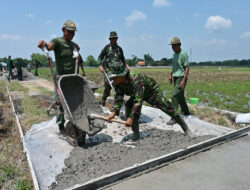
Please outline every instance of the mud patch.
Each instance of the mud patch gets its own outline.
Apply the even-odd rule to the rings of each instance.
[[[152,135],[138,141],[136,147],[134,148],[127,147],[120,144],[115,144],[107,142],[102,143],[92,147],[85,149],[78,147],[74,148],[71,153],[70,157],[65,160],[65,168],[63,168],[62,174],[58,175],[56,178],[57,183],[52,183],[49,189],[62,189],[73,186],[74,184],[87,182],[89,180],[121,169],[127,167],[131,166],[137,163],[141,163],[149,159],[155,158],[163,155],[186,147],[206,140],[213,137],[211,136],[207,136],[191,138],[179,132],[170,131],[156,130]]]
[[[21,100],[22,99],[14,99],[13,102],[15,109],[17,115],[22,115],[23,113],[22,105]]]

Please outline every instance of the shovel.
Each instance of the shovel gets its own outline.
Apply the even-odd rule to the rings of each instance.
[[[89,117],[87,118],[91,120],[96,119],[101,119],[107,121],[108,121],[108,118],[107,117],[96,114],[90,114],[86,116]],[[126,122],[121,120],[115,119],[111,119],[112,122],[114,122],[122,124],[126,124]]]

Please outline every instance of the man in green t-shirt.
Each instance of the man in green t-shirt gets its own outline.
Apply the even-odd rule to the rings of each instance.
[[[172,48],[174,52],[173,57],[173,66],[169,79],[171,85],[173,81],[174,83],[174,90],[172,96],[172,104],[176,111],[177,109],[178,111],[178,106],[180,103],[181,110],[185,116],[186,116],[190,115],[189,108],[188,108],[184,94],[184,90],[186,85],[189,72],[189,67],[188,56],[186,52],[181,49],[181,42],[179,38],[178,37],[174,37],[169,45],[172,45]],[[166,124],[172,125],[176,123],[176,122],[173,118]]]
[[[80,49],[78,45],[72,41],[73,38],[77,30],[76,26],[74,22],[70,20],[67,20],[64,24],[62,28],[63,33],[63,37],[58,37],[53,39],[48,43],[47,43],[43,40],[42,40],[38,43],[38,47],[42,49],[45,45],[49,51],[54,49],[55,57],[55,69],[56,79],[58,80],[60,76],[61,75],[70,74],[74,74],[75,68],[75,59],[77,58],[73,58],[73,52],[74,48],[78,49],[79,52],[79,48]],[[65,135],[65,130],[64,125],[65,121],[63,111],[63,107],[61,106],[60,105],[59,109],[61,113],[56,115],[56,123],[58,124],[61,135]],[[59,99],[58,98],[58,95],[56,90],[54,90],[55,100]]]

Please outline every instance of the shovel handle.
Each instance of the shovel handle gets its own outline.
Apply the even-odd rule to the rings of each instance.
[[[99,115],[94,115],[94,118],[97,119],[102,119],[103,120],[108,121],[107,117]],[[119,124],[124,124],[125,126],[126,122],[121,120],[115,119],[111,119],[112,122],[121,123]]]

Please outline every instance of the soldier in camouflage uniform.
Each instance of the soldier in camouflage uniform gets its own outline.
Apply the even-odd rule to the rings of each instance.
[[[55,56],[55,69],[56,79],[58,80],[61,75],[68,74],[74,74],[75,68],[75,58],[73,58],[73,52],[74,48],[80,49],[78,45],[72,41],[73,38],[75,34],[75,31],[77,31],[76,26],[74,22],[70,20],[67,20],[64,24],[62,28],[63,33],[63,37],[58,37],[53,39],[48,43],[47,43],[43,40],[41,40],[38,44],[38,48],[42,48],[47,45],[48,50],[54,50]],[[56,115],[56,122],[59,126],[60,134],[65,135],[65,131],[64,124],[65,122],[62,105],[60,105],[59,109],[61,113]],[[54,99],[58,101],[58,95],[56,90],[54,90]]]
[[[8,80],[11,81],[9,80],[13,79],[13,74],[12,69],[14,68],[13,63],[11,57],[12,56],[8,56],[7,62],[8,74]]]
[[[115,31],[111,31],[110,34],[109,41],[110,39],[110,44],[106,45],[102,50],[98,58],[98,62],[100,66],[99,65],[100,72],[104,73],[104,91],[102,97],[102,105],[105,106],[105,103],[108,96],[110,96],[111,87],[107,78],[108,76],[106,75],[111,73],[109,72],[112,72],[114,66],[115,67],[118,65],[123,65],[129,69],[129,66],[125,64],[125,59],[122,48],[117,44],[118,37],[116,32]]]
[[[175,119],[175,120],[182,128],[185,133],[191,136],[193,136],[191,132],[185,122],[164,95],[155,80],[143,74],[138,74],[130,73],[125,69],[123,73],[120,73],[116,75],[114,74],[110,76],[114,80],[116,93],[115,96],[115,103],[114,103],[111,115],[108,116],[109,121],[115,117],[115,115],[119,115],[119,112],[123,104],[124,95],[130,96],[130,98],[125,105],[127,121],[126,122],[126,126],[132,126],[133,133],[132,140],[136,141],[140,138],[139,125],[138,121],[140,117],[142,105],[144,101],[145,101],[155,107],[160,109],[164,112],[170,116]]]
[[[17,58],[16,66],[17,72],[17,77],[19,81],[22,81],[23,80],[22,67],[22,63],[20,59],[21,58]]]

